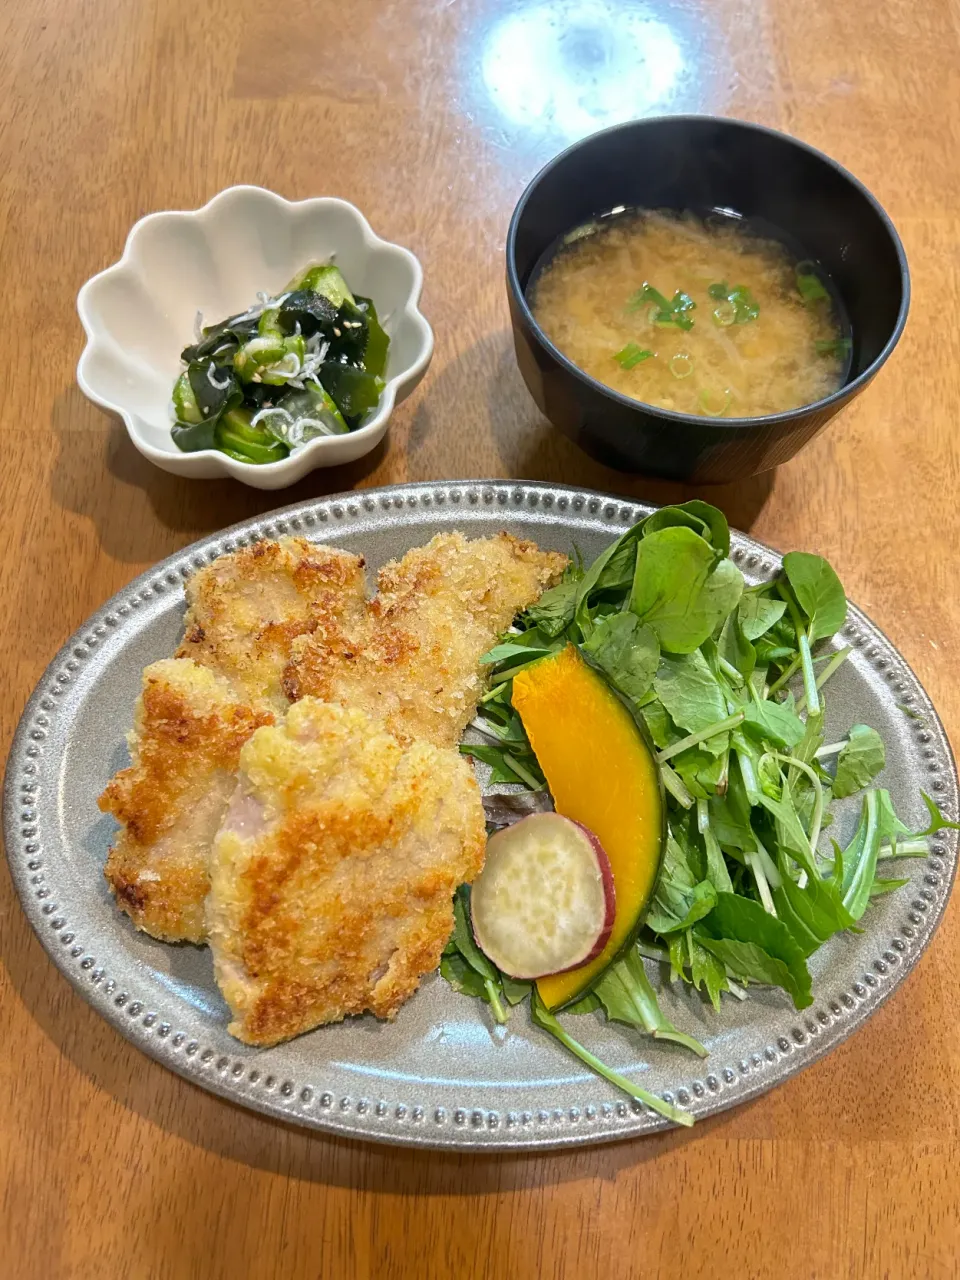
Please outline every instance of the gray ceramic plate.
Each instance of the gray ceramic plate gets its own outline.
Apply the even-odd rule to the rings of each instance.
[[[365,1138],[429,1146],[500,1148],[556,1147],[646,1133],[665,1123],[595,1077],[532,1026],[522,1008],[505,1029],[491,1027],[483,1008],[431,976],[392,1024],[357,1018],[262,1052],[232,1040],[206,949],[164,946],[139,933],[114,909],[100,872],[114,825],[95,805],[104,783],[127,760],[125,740],[144,665],[173,651],[181,625],[184,579],[197,567],[248,541],[293,532],[362,552],[373,567],[448,528],[482,536],[503,528],[566,552],[574,541],[589,559],[648,509],[577,489],[505,482],[445,482],[358,493],[303,504],[201,541],[139,578],[96,613],[67,643],[44,674],[23,715],[8,762],[4,810],[7,853],[24,909],[53,961],[84,998],[140,1049],[192,1081],[240,1104],[300,1125]],[[813,1061],[854,1031],[904,979],[933,934],[944,909],[956,868],[957,838],[945,832],[926,859],[902,863],[912,883],[870,907],[863,935],[836,937],[813,958],[815,1004],[799,1015],[782,992],[755,989],[743,1004],[727,998],[718,1017],[696,994],[667,988],[662,997],[667,1016],[699,1037],[711,1052],[706,1062],[589,1015],[575,1020],[578,1036],[610,1064],[701,1117],[756,1096]],[[831,684],[830,715],[836,735],[857,720],[877,726],[887,742],[888,764],[883,780],[910,826],[926,825],[920,787],[935,795],[948,815],[957,815],[957,779],[947,739],[927,696],[895,648],[854,608],[842,635],[855,651]],[[779,560],[769,549],[738,535],[732,553],[750,580],[771,576]],[[839,815],[842,837],[856,824],[856,804]]]

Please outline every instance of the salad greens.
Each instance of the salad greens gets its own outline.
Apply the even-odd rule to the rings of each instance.
[[[568,644],[575,644],[627,702],[650,734],[667,796],[667,834],[657,887],[638,942],[606,969],[589,993],[563,1012],[572,1016],[602,1009],[606,1017],[703,1056],[707,1052],[695,1038],[672,1025],[661,1010],[643,960],[657,961],[670,980],[694,986],[719,1012],[722,996],[744,999],[751,984],[781,987],[799,1010],[813,1003],[809,957],[834,935],[857,928],[872,899],[902,886],[904,879],[878,876],[880,862],[925,855],[928,837],[944,827],[959,828],[922,792],[931,819],[925,830],[912,834],[896,815],[888,792],[874,784],[885,763],[884,743],[875,729],[857,723],[838,742],[824,743],[824,688],[850,652],[846,647],[817,652],[844,624],[847,606],[843,587],[830,565],[820,556],[792,551],[772,580],[749,587],[730,555],[730,531],[720,510],[695,500],[655,512],[630,529],[585,568],[578,559],[483,659],[492,672],[475,724],[488,744],[460,749],[491,767],[491,783],[518,783],[529,790],[517,811],[550,803],[541,771],[510,698],[514,674]],[[456,927],[444,954],[441,973],[458,990],[486,1001],[496,1022],[506,1022],[510,1007],[531,996],[532,1019],[571,1052],[631,1096],[678,1123],[692,1123],[690,1116],[611,1071],[576,1041],[537,997],[535,986],[500,973],[476,946],[469,921],[469,889],[463,886],[456,898]],[[847,845],[820,838],[832,822],[832,802],[860,794],[860,819]]]
[[[180,353],[184,366],[171,394],[176,421],[170,430],[174,441],[183,452],[214,448],[244,463],[265,464],[286,458],[292,449],[318,436],[349,433],[380,400],[389,342],[371,299],[353,295],[337,267],[328,262],[303,269],[276,298],[261,294],[254,308],[202,329],[198,313],[196,341]]]

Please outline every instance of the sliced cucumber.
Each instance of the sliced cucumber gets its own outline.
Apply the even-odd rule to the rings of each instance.
[[[325,297],[338,308],[345,300],[354,305],[355,299],[339,269],[331,263],[324,263],[308,267],[291,280],[285,292],[309,290]]]

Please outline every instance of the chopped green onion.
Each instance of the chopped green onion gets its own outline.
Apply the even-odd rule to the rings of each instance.
[[[685,313],[696,308],[696,304],[690,296],[681,291],[676,291],[671,304],[674,315],[673,323],[686,331],[693,327],[694,319]]]
[[[759,307],[747,288],[743,286],[736,286],[729,296],[736,309],[737,317],[737,323],[746,323],[756,319],[759,315]]]
[[[648,349],[642,348],[638,344],[630,342],[612,357],[627,371],[645,360],[654,356],[654,352]]]
[[[759,315],[759,306],[747,287],[742,285],[729,286],[726,280],[709,286],[708,291],[710,296],[721,303],[713,312],[715,322],[725,327],[733,323],[744,324],[755,320]]]
[[[732,396],[729,389],[725,389],[724,394],[724,402],[720,408],[713,407],[710,403],[711,392],[702,389],[698,397],[698,401],[702,411],[705,415],[713,417],[719,417],[724,415],[729,408],[732,400]]]
[[[824,301],[829,301],[830,296],[822,282],[814,264],[810,262],[802,262],[796,266],[796,284],[804,302],[808,304]]]
[[[687,294],[678,290],[671,301],[646,281],[642,288],[634,293],[627,301],[626,308],[627,312],[635,312],[650,304],[649,319],[650,323],[663,326],[671,325],[689,332],[695,321],[686,313],[696,308],[696,302]]]
[[[584,224],[567,233],[563,238],[563,245],[569,245],[588,237],[600,230],[600,223],[593,221]]]
[[[626,311],[633,312],[641,309],[644,304],[652,301],[660,311],[670,312],[670,305],[665,296],[648,283],[644,283],[643,287],[635,292],[626,302]]]
[[[829,340],[816,340],[815,345],[817,354],[821,356],[829,356],[844,357],[849,354],[852,344],[849,337]]]
[[[670,360],[668,366],[673,376],[678,379],[686,378],[693,372],[693,362],[690,356],[685,353],[677,353]]]

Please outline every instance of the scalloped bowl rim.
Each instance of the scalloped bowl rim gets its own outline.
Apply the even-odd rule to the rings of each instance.
[[[344,435],[322,436],[307,442],[285,459],[267,464],[242,463],[215,449],[176,454],[157,448],[143,437],[134,424],[135,413],[97,392],[87,379],[84,368],[103,330],[89,315],[89,299],[98,282],[134,262],[137,239],[145,226],[171,218],[209,221],[219,203],[238,192],[265,195],[291,210],[312,205],[345,208],[360,226],[365,249],[387,248],[408,260],[413,272],[413,286],[401,310],[419,326],[422,342],[420,354],[409,368],[387,380],[375,414],[360,427],[348,434],[351,439],[369,437],[369,445],[357,457],[373,448],[385,432],[386,424],[395,407],[397,391],[422,377],[433,355],[434,339],[432,328],[418,307],[423,285],[422,263],[410,249],[376,235],[362,211],[341,197],[321,196],[292,201],[269,189],[252,184],[239,184],[224,188],[198,209],[155,210],[138,219],[128,231],[121,257],[85,281],[77,294],[77,311],[87,339],[77,364],[77,381],[84,395],[101,407],[120,416],[136,449],[162,467],[171,456],[186,464],[189,459],[215,460],[226,474],[245,481],[250,474],[277,477],[286,469],[296,469],[299,478],[313,468],[302,466],[306,459],[343,440]],[[188,466],[179,474],[189,474]]]

